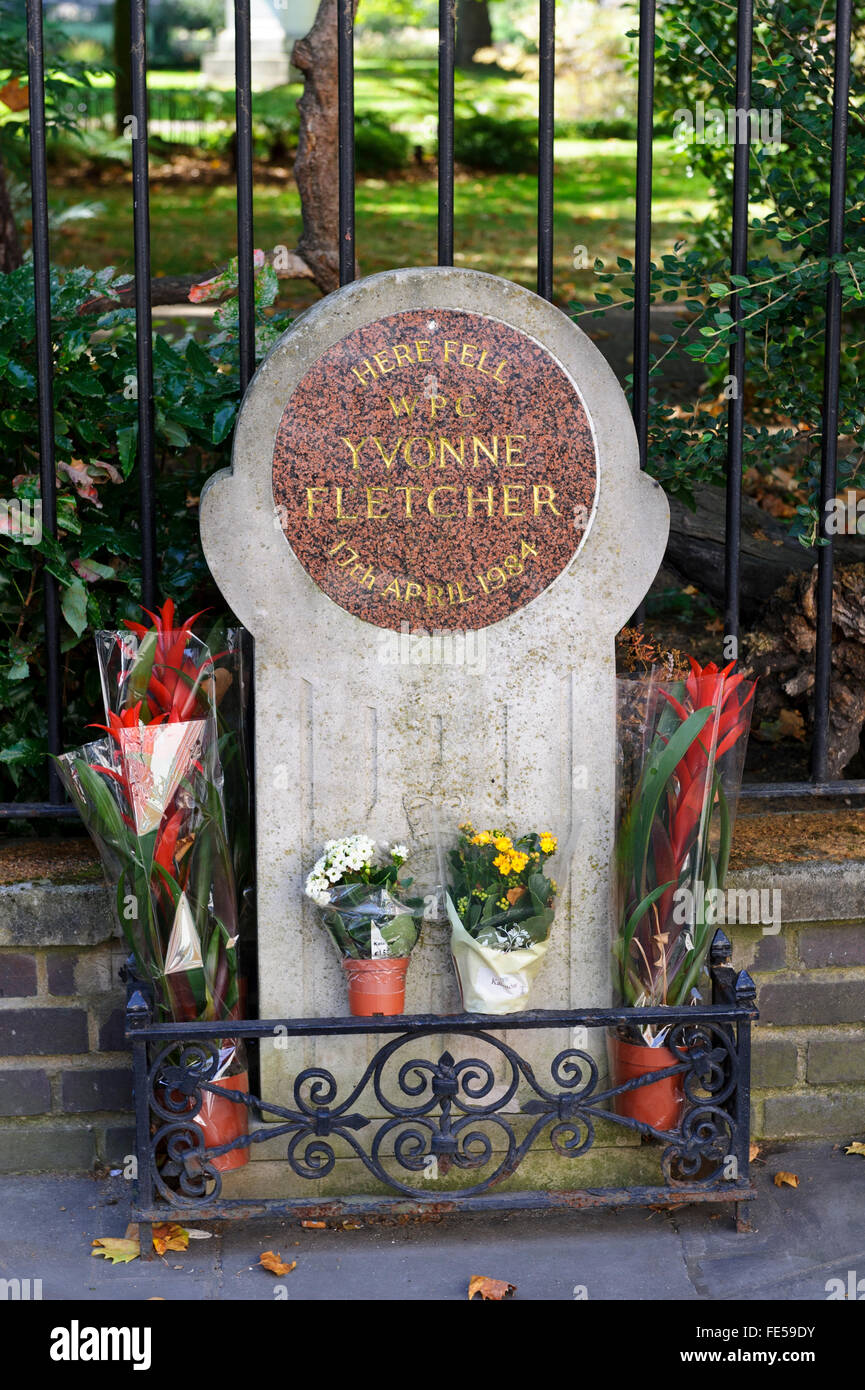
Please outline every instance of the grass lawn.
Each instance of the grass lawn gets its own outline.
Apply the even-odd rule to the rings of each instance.
[[[358,112],[377,111],[390,121],[407,129],[417,129],[427,123],[434,125],[437,102],[437,71],[435,61],[429,58],[383,60],[358,56],[355,61],[355,101]],[[476,110],[491,111],[500,116],[534,117],[537,113],[537,84],[528,77],[495,69],[478,68],[468,72],[457,70],[455,74],[455,97],[457,104],[470,103]],[[151,91],[196,90],[202,86],[202,73],[195,71],[150,69],[148,73],[148,86]],[[584,114],[585,94],[568,73],[557,80],[556,107],[559,119],[574,119]],[[302,94],[303,84],[299,81],[268,91],[268,100],[283,94],[286,101],[294,102]],[[91,76],[92,85],[102,88],[111,87],[114,79],[111,73],[98,73]],[[220,85],[207,78],[208,88]],[[225,90],[231,90],[231,83],[225,83]]]
[[[555,293],[560,302],[588,294],[594,279],[591,268],[595,258],[633,257],[633,185],[636,148],[632,141],[558,141],[555,210]],[[532,175],[491,175],[460,175],[456,189],[456,264],[497,274],[534,287],[537,182]],[[155,181],[151,191],[153,274],[204,272],[225,262],[236,250],[235,196],[232,182],[200,187],[191,179],[185,183]],[[357,190],[357,246],[362,273],[369,274],[395,266],[435,264],[437,199],[435,179],[388,180],[368,178],[359,180]],[[125,273],[133,270],[131,188],[124,182],[101,188],[78,185],[51,193],[55,208],[88,199],[98,200],[103,210],[90,219],[67,222],[52,240],[52,256],[61,265],[87,264],[96,268],[112,264]],[[692,220],[705,214],[708,185],[698,178],[685,178],[686,160],[673,154],[669,144],[658,141],[655,148],[654,244],[657,256],[687,235]],[[293,181],[260,183],[255,189],[255,245],[268,250],[279,243],[293,249],[301,229],[299,197]],[[306,282],[286,282],[282,303],[298,308],[317,297]],[[575,248],[585,247],[585,268],[574,269]]]

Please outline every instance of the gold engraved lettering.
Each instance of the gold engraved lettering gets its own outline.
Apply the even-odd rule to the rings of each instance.
[[[373,437],[372,441],[376,446],[381,457],[388,471],[394,462],[397,454],[404,441],[402,436],[400,437],[389,456],[383,448],[379,437]]]
[[[381,513],[374,510],[376,506],[384,505],[384,501],[388,491],[387,487],[373,486],[367,486],[366,490],[367,508],[366,516],[370,519],[386,519],[390,516],[390,512]],[[373,494],[385,494],[380,500]]]
[[[406,464],[411,467],[421,470],[432,466],[434,459],[434,447],[432,441],[429,437],[423,437],[417,436],[407,440],[403,450],[403,454]],[[426,445],[428,456],[426,462],[418,464],[412,461],[412,446],[416,444]]]
[[[498,464],[498,436],[494,435],[492,438],[493,447],[492,451],[488,448],[478,436],[473,436],[474,462],[474,466],[477,467],[479,462],[479,451],[483,452],[487,457],[491,463]]]
[[[412,503],[412,494],[420,490],[417,486],[398,485],[393,489],[396,491],[401,491],[405,493],[405,514],[407,518],[413,518]]]
[[[474,517],[474,508],[476,501],[480,506],[485,506],[489,517],[493,516],[494,498],[494,490],[492,486],[487,486],[485,498],[476,497],[472,487],[468,485],[467,492],[467,514],[469,518]]]
[[[449,518],[456,515],[455,511],[445,512],[440,512],[436,510],[435,498],[437,493],[445,491],[455,493],[456,487],[446,485],[434,487],[430,490],[427,501],[428,510],[433,517]]]
[[[307,513],[308,517],[314,517],[314,508],[317,499],[312,495],[318,492],[326,492],[327,488],[320,486],[309,486],[306,488],[307,502]]]
[[[353,516],[347,515],[343,512],[343,494],[344,490],[342,486],[336,486],[336,516],[338,520],[355,521],[358,519],[356,515]],[[350,492],[354,490],[352,487],[346,490]]]
[[[342,442],[346,444],[352,455],[352,466],[355,470],[359,468],[359,454],[361,450],[366,442],[366,437],[362,438],[356,446],[352,443],[350,439],[346,437],[340,437]]]
[[[440,459],[439,468],[446,468],[445,453],[446,449],[454,460],[464,466],[465,460],[465,441],[464,437],[460,436],[458,441],[459,445],[459,453],[454,447],[443,435],[439,440],[440,450]]]
[[[525,516],[525,512],[512,510],[512,506],[521,505],[520,499],[511,494],[521,493],[524,489],[523,485],[509,484],[503,484],[503,515],[507,518],[520,518]]]
[[[378,373],[368,359],[365,359],[362,367],[352,367],[351,371],[355,374],[362,385],[368,384],[364,379],[364,375],[368,373],[373,381],[378,379]]]
[[[522,435],[505,435],[505,462],[506,466],[525,467],[525,460],[519,457],[521,453],[521,445],[515,441],[525,441],[528,436]]]
[[[533,511],[534,515],[538,515],[542,506],[548,506],[556,516],[561,516],[561,512],[554,506],[555,491],[551,485],[532,485],[533,499]],[[540,496],[542,492],[548,494],[545,498]]]

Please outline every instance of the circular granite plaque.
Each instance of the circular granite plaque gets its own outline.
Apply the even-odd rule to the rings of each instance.
[[[541,344],[515,328],[483,315],[453,310],[413,310],[384,317],[353,332],[322,354],[302,377],[286,405],[277,434],[273,460],[273,495],[283,530],[298,559],[321,590],[350,613],[384,628],[478,629],[502,619],[540,594],[568,566],[591,520],[597,485],[596,455],[590,422],[573,382]]]

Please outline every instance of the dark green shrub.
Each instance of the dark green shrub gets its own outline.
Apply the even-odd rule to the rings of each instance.
[[[531,172],[537,168],[537,128],[533,121],[525,119],[506,119],[486,114],[477,114],[468,119],[458,119],[455,128],[455,158],[457,162],[476,169],[513,172]]]
[[[111,267],[97,273],[83,268],[52,274],[52,308],[58,537],[0,526],[0,709],[0,800],[40,800],[44,794],[46,731],[42,567],[57,578],[60,599],[64,718],[69,737],[78,739],[85,724],[101,717],[92,632],[137,615],[141,592],[138,516],[136,361],[134,312],[120,307],[94,313],[87,305],[114,295],[119,284]],[[239,395],[236,299],[234,295],[217,309],[213,331],[202,344],[188,336],[174,343],[154,334],[154,397],[156,433],[157,537],[161,595],[173,597],[186,613],[209,605],[222,609],[202,554],[198,530],[198,498],[208,475],[228,460]],[[9,504],[34,504],[39,498],[35,325],[32,265],[2,276],[0,303],[0,497]],[[261,357],[287,322],[287,315],[263,313],[274,301],[279,283],[272,268],[259,264],[256,279],[256,355]],[[199,300],[237,285],[232,267]]]
[[[411,151],[411,142],[405,134],[395,130],[380,116],[369,112],[358,115],[355,125],[355,159],[358,172],[371,174],[402,169],[408,164]]]

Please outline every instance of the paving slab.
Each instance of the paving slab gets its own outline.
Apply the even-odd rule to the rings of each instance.
[[[120,1178],[7,1177],[0,1181],[0,1278],[40,1280],[43,1300],[350,1301],[447,1301],[464,1299],[471,1275],[484,1274],[514,1283],[522,1300],[753,1301],[827,1301],[830,1279],[865,1279],[865,1162],[827,1144],[780,1147],[758,1161],[754,1171],[760,1196],[749,1207],[754,1231],[741,1235],[733,1229],[730,1210],[701,1207],[446,1217],[397,1225],[366,1222],[357,1229],[304,1229],[297,1223],[264,1219],[234,1223],[184,1223],[211,1233],[208,1239],[192,1240],[188,1251],[114,1267],[90,1255],[93,1238],[124,1235],[130,1212],[130,1187]],[[279,1279],[257,1266],[260,1253],[275,1249],[297,1268]],[[784,1170],[799,1175],[798,1188],[774,1186],[774,1173]]]

